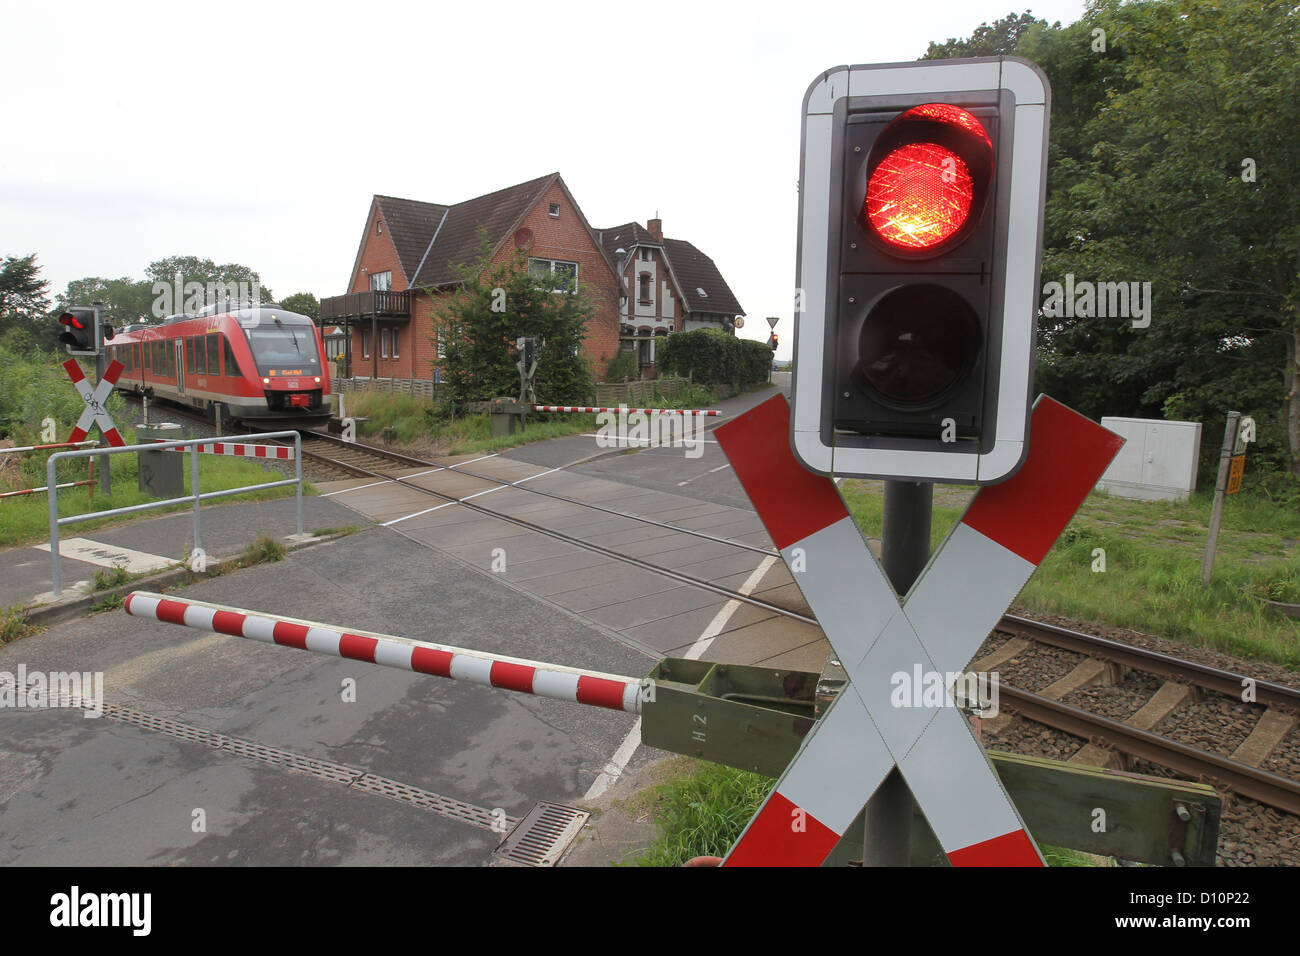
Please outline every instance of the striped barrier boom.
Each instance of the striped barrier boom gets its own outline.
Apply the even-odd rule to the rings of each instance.
[[[232,456],[287,460],[294,460],[294,448],[290,446],[221,442],[213,442],[189,446],[199,453]],[[172,447],[165,451],[187,452],[188,448]],[[155,442],[163,443],[167,439],[154,439]]]
[[[101,443],[97,440],[85,440],[83,441],[52,443],[27,446],[0,448],[0,455],[57,449],[76,448],[91,446],[97,446]]]
[[[958,708],[894,704],[894,676],[919,671],[941,674],[960,671],[1017,595],[1124,442],[1121,438],[1051,399],[1041,397],[1032,410],[1030,456],[1012,480],[982,488],[905,599],[900,600],[869,550],[832,479],[805,470],[788,446],[789,407],[780,395],[715,431],[722,449],[850,677],[848,684],[802,742],[798,752],[724,861],[724,865],[820,865],[881,782],[897,766],[953,866],[1043,866],[1041,855]]]
[[[373,632],[341,629],[314,622],[271,615],[205,602],[165,597],[157,593],[137,591],[126,597],[124,610],[130,615],[199,630],[218,633],[455,680],[632,713],[641,713],[645,680],[503,656]]]
[[[533,405],[530,410],[537,412],[609,413],[635,414],[673,414],[707,416],[718,416],[722,413],[716,410],[636,408],[620,407],[557,406],[553,405]]]

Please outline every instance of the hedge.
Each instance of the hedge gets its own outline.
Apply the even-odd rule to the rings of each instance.
[[[662,345],[658,357],[658,363],[663,371],[691,377],[693,382],[703,385],[726,384],[738,388],[765,382],[768,378],[774,353],[764,343],[748,339],[743,339],[716,329],[701,329],[670,335]]]

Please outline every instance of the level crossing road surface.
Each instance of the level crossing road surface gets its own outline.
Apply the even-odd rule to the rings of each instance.
[[[109,611],[0,647],[0,672],[101,672],[109,715],[88,719],[72,708],[0,710],[0,862],[12,864],[417,864],[484,865],[501,838],[483,819],[516,820],[541,800],[576,805],[608,788],[619,773],[663,755],[638,746],[640,722],[632,716],[186,630]],[[827,648],[816,627],[645,571],[456,504],[388,525],[382,523],[443,502],[394,485],[310,500],[306,528],[357,523],[360,533],[293,552],[285,561],[206,579],[176,593],[181,597],[631,676],[645,675],[659,656],[673,655],[819,670]],[[682,535],[478,479],[427,475],[434,488],[463,482],[462,495],[493,486],[482,505],[762,598],[806,609],[781,562],[759,552],[771,546],[714,443],[697,459],[663,447],[588,462],[529,481],[544,490],[753,544],[757,551]],[[549,441],[467,466],[505,480],[548,471]],[[93,534],[147,554],[161,550],[142,527],[189,521],[188,513]],[[251,518],[248,504],[204,511],[257,524],[290,502],[270,502]],[[396,510],[373,516],[362,504],[387,491]],[[735,400],[746,408],[771,395],[767,392]],[[589,437],[573,459],[597,451]]]

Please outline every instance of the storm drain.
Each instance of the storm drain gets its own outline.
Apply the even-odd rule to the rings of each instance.
[[[494,853],[493,865],[512,865],[536,867],[550,867],[556,865],[564,852],[576,837],[589,817],[591,813],[569,806],[542,802],[537,804],[507,836]]]
[[[352,789],[374,794],[431,812],[448,819],[497,833],[519,823],[518,818],[505,816],[503,811],[487,809],[331,761],[307,757],[288,751],[210,731],[168,718],[153,715],[120,705],[104,702],[102,706],[103,716],[153,732],[196,743],[237,756],[255,760],[294,772],[345,785]],[[62,706],[95,709],[92,703],[73,696],[63,696]]]

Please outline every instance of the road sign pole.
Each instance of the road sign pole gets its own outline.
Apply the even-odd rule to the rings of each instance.
[[[1202,580],[1203,586],[1209,587],[1214,562],[1232,456],[1235,449],[1241,415],[1237,410],[1228,412],[1220,459],[1214,499],[1202,569]]]
[[[933,493],[933,483],[887,480],[884,485],[881,561],[886,575],[900,598],[904,597],[920,575],[929,559]],[[863,866],[901,867],[909,864],[913,813],[913,796],[898,769],[893,769],[866,805],[863,853]]]
[[[111,478],[110,457],[106,454],[99,457],[101,492],[106,496],[111,495]],[[104,380],[108,361],[105,351],[102,347],[96,355],[96,387]],[[96,316],[97,325],[100,320],[100,315],[97,310]]]

